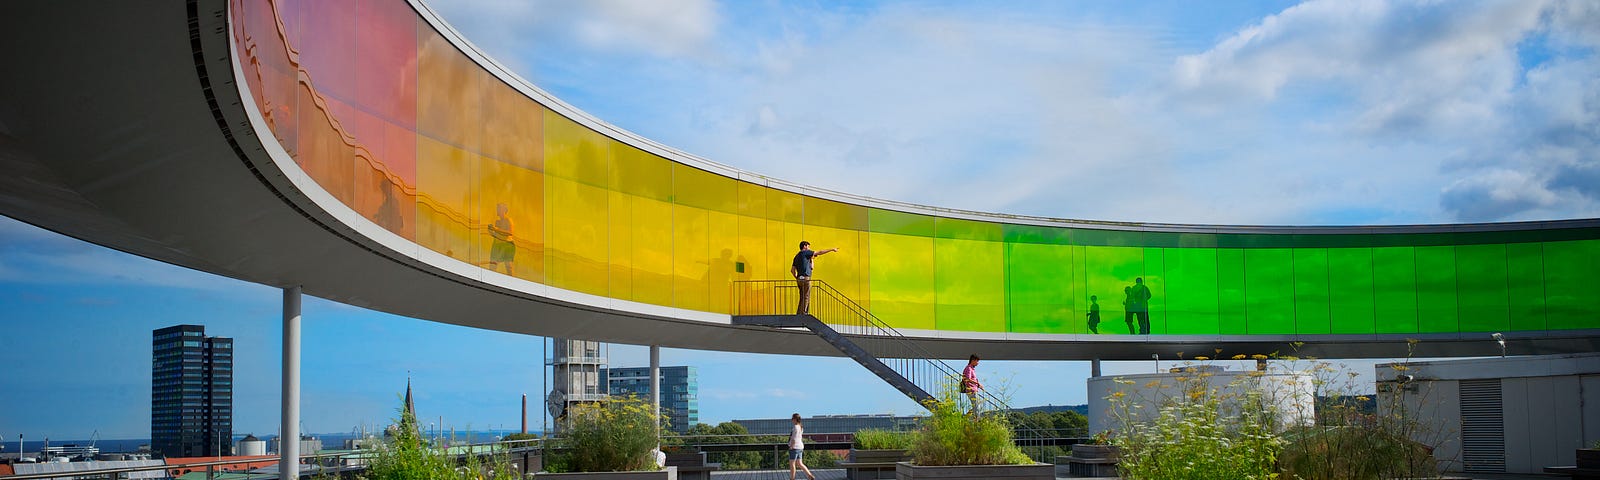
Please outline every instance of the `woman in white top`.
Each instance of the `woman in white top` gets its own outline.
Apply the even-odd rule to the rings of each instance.
[[[810,480],[814,480],[816,478],[804,464],[802,459],[804,448],[803,437],[803,430],[801,417],[798,413],[794,413],[791,418],[793,422],[793,427],[789,443],[789,452],[791,480],[796,480],[796,468],[803,470]]]

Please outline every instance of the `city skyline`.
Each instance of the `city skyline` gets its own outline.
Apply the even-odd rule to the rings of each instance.
[[[787,3],[681,2],[658,11],[610,3],[540,4],[483,1],[436,5],[467,37],[533,83],[609,122],[716,161],[804,184],[893,199],[999,212],[1138,221],[1367,224],[1596,217],[1595,164],[1596,88],[1596,6],[1577,2],[1521,2],[1513,5],[1307,2],[1209,8],[1202,14],[1166,3],[1141,8],[884,4],[832,7]],[[133,438],[148,420],[149,358],[134,356],[151,329],[176,323],[206,324],[240,344],[235,432],[263,434],[276,430],[279,291],[117,253],[4,219],[0,221],[1,366],[16,373],[0,396],[0,437]],[[306,301],[303,413],[307,431],[343,431],[389,421],[407,376],[417,381],[420,413],[465,428],[517,423],[521,395],[541,385],[539,339],[399,317],[312,298]],[[665,349],[662,362],[701,368],[703,421],[805,414],[914,413],[919,409],[849,360]],[[1083,403],[1083,362],[984,362],[985,378],[1013,377],[1015,406]],[[613,347],[613,366],[642,366],[643,347]],[[1151,370],[1148,361],[1107,365],[1110,373]],[[1137,190],[1118,175],[1141,165]],[[1302,61],[1309,50],[1330,61],[1322,66]],[[870,392],[846,400],[837,391]]]

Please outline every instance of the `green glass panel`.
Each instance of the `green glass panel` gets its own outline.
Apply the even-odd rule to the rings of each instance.
[[[1600,313],[1595,306],[1600,303],[1596,293],[1600,278],[1600,241],[1591,240],[1570,242],[1552,242],[1544,244],[1547,328],[1552,330],[1600,328]]]
[[[933,237],[935,229],[935,220],[932,216],[900,212],[881,209],[868,209],[869,230],[873,232],[888,233],[903,235],[911,235]]]
[[[1137,333],[1137,323],[1128,312],[1129,293],[1135,279],[1144,275],[1144,249],[1128,247],[1092,247],[1084,247],[1084,285],[1087,293],[1098,297],[1102,313],[1101,333]]]
[[[1415,249],[1417,288],[1419,311],[1419,333],[1444,333],[1457,332],[1459,309],[1457,299],[1456,269],[1454,247],[1448,246],[1420,247]]]
[[[1219,334],[1243,335],[1248,333],[1247,312],[1246,279],[1244,267],[1244,251],[1240,249],[1217,249],[1217,299]]]
[[[1295,304],[1295,332],[1302,334],[1325,334],[1330,332],[1330,301],[1327,250],[1318,248],[1302,248],[1294,250]]]
[[[1150,334],[1166,334],[1166,305],[1167,299],[1165,277],[1165,263],[1164,248],[1144,248],[1144,272],[1142,276],[1135,279],[1136,285],[1142,283],[1148,290],[1149,294],[1146,300],[1150,326]]]
[[[989,332],[1006,331],[1004,254],[1003,244],[999,242],[937,238],[935,242],[936,307],[936,326],[942,330],[985,331]]]
[[[1073,248],[1069,246],[1022,243],[1006,243],[1006,279],[1010,324],[1010,331],[1034,333],[1088,333],[1083,316],[1074,309],[1074,287],[1071,274]]]
[[[1001,224],[968,220],[939,217],[935,219],[935,235],[940,238],[976,240],[999,242],[1003,240]]]
[[[1295,334],[1294,314],[1294,293],[1295,281],[1292,249],[1247,249],[1244,254],[1245,258],[1247,325],[1250,334]]]
[[[935,329],[935,273],[934,238],[922,236],[870,233],[869,238],[869,287],[872,313],[894,328]]]
[[[1376,333],[1418,333],[1418,301],[1414,249],[1410,247],[1384,247],[1372,249],[1373,277],[1373,295],[1376,317]]]
[[[1504,246],[1499,244],[1463,245],[1455,247],[1459,314],[1459,329],[1463,332],[1499,332],[1509,328],[1507,273],[1507,262]]]
[[[1165,268],[1164,283],[1165,298],[1165,334],[1217,334],[1221,332],[1219,320],[1219,297],[1218,250],[1206,248],[1171,248],[1164,251]]]
[[[1375,322],[1374,280],[1372,248],[1337,248],[1328,250],[1329,293],[1330,301],[1330,333],[1343,334],[1374,333],[1376,327]]]
[[[1071,230],[1065,228],[1029,225],[1007,224],[1002,224],[1002,229],[1005,241],[1009,243],[1036,243],[1066,245],[1072,244],[1070,236]]]
[[[1506,245],[1507,268],[1508,302],[1511,330],[1516,331],[1533,331],[1546,329],[1544,264],[1543,243],[1519,243]]]

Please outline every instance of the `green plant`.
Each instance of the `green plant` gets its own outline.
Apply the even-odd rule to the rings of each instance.
[[[386,442],[374,448],[368,469],[360,478],[376,480],[513,480],[520,477],[510,466],[510,462],[503,452],[488,451],[487,459],[482,458],[485,449],[469,451],[459,461],[446,449],[437,449],[426,445],[421,436],[418,424],[413,413],[401,407],[395,423],[385,432]]]
[[[1106,430],[1094,434],[1087,443],[1091,445],[1108,445],[1112,444],[1112,431]]]
[[[853,448],[867,450],[906,450],[911,448],[914,438],[911,432],[895,430],[873,429],[864,429],[856,432],[854,437]]]
[[[1407,404],[1427,405],[1428,389],[1387,389],[1385,408],[1377,408],[1373,398],[1359,392],[1366,385],[1356,385],[1357,374],[1316,359],[1289,360],[1289,369],[1311,373],[1318,395],[1313,423],[1285,432],[1286,444],[1277,464],[1285,477],[1308,480],[1414,478],[1435,478],[1438,474],[1438,464],[1432,453],[1433,447],[1441,443],[1433,429],[1417,420],[1417,411]],[[1390,366],[1394,371],[1403,373],[1410,368],[1403,362]],[[1408,339],[1408,359],[1418,341]]]
[[[1012,430],[1006,416],[993,413],[970,413],[960,401],[954,385],[949,385],[942,389],[938,398],[929,402],[930,416],[923,421],[915,436],[912,453],[916,464],[932,466],[971,465],[1005,465],[1034,463],[1012,442]]]
[[[1260,387],[1248,385],[1231,385],[1227,390],[1211,386],[1209,373],[1195,369],[1179,379],[1179,393],[1156,407],[1158,412],[1152,420],[1140,420],[1139,410],[1147,406],[1120,390],[1113,392],[1110,398],[1113,414],[1120,421],[1111,441],[1120,447],[1121,455],[1118,467],[1123,478],[1131,480],[1184,478],[1196,480],[1277,479],[1275,461],[1283,443],[1275,426],[1276,411],[1263,399]],[[1131,385],[1133,381],[1118,379],[1118,384]]]
[[[545,469],[553,473],[576,472],[603,472],[653,470],[658,468],[650,451],[658,445],[657,429],[661,426],[661,419],[651,414],[650,406],[636,397],[614,398],[603,404],[577,405],[567,414],[562,436],[556,438],[553,445],[553,453],[545,464]]]

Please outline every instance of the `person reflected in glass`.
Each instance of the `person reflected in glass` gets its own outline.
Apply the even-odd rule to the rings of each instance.
[[[1141,277],[1135,279],[1135,284],[1131,287],[1129,308],[1131,316],[1136,316],[1139,323],[1139,333],[1143,335],[1150,335],[1149,302],[1152,297],[1151,291],[1144,283]]]
[[[820,251],[813,251],[810,247],[810,242],[802,240],[799,244],[799,250],[792,260],[791,273],[796,280],[799,293],[799,297],[796,315],[807,315],[809,312],[808,308],[810,288],[810,281],[813,275],[814,258],[826,254],[839,251],[839,247]]]
[[[1132,287],[1127,285],[1124,289],[1124,299],[1122,302],[1125,314],[1125,321],[1130,335],[1138,333],[1134,325],[1135,316],[1132,305]]]
[[[804,431],[801,417],[798,413],[794,413],[791,418],[793,423],[789,444],[790,475],[792,480],[796,479],[797,468],[804,471],[808,479],[815,480],[815,475],[805,465],[803,461],[804,445],[803,437]]]
[[[382,201],[378,209],[372,218],[379,225],[394,232],[400,232],[404,224],[397,200],[393,192],[393,188],[390,181],[386,178],[378,182]]]
[[[514,233],[514,224],[508,215],[509,209],[507,203],[498,203],[496,207],[497,219],[488,226],[488,230],[492,238],[492,243],[488,265],[491,270],[498,271],[498,266],[504,263],[506,275],[514,275],[514,260],[516,252]]]
[[[1097,296],[1091,295],[1090,298],[1091,303],[1088,314],[1086,313],[1089,331],[1094,334],[1098,334],[1098,326],[1101,321],[1100,308],[1097,302]]]
[[[979,392],[983,391],[983,386],[977,377],[975,370],[979,363],[980,357],[973,353],[969,358],[969,362],[962,372],[962,377],[960,384],[959,391],[967,396],[969,400],[969,414],[976,414],[981,406]]]

